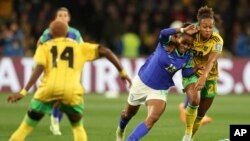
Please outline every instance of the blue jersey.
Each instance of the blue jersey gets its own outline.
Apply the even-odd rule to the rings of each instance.
[[[69,26],[68,28],[67,37],[72,39],[78,42],[78,43],[82,43],[83,41],[82,36],[81,38],[80,32],[76,29],[72,27]],[[49,33],[49,29],[47,28],[43,33],[39,40],[41,43],[45,43],[47,41],[52,39],[51,35]]]
[[[182,55],[179,54],[176,48],[172,52],[168,52],[167,50],[168,44],[170,40],[170,35],[176,34],[176,29],[172,28],[166,28],[168,29],[163,29],[160,33],[159,42],[156,49],[155,50],[147,59],[145,63],[140,69],[138,74],[143,83],[152,88],[158,90],[166,90],[170,87],[174,85],[173,79],[172,79],[175,73],[179,70],[185,67],[192,58],[192,54],[191,51],[188,51]]]

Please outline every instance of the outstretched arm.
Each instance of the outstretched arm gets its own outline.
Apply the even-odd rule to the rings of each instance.
[[[109,49],[105,47],[101,46],[100,46],[98,50],[99,52],[99,56],[102,57],[106,57],[116,68],[120,73],[120,77],[128,83],[129,87],[132,85],[131,79],[128,76],[125,70],[122,66],[119,60],[115,54]]]
[[[41,65],[37,65],[34,69],[30,78],[28,82],[24,88],[19,93],[11,95],[8,97],[7,101],[12,103],[15,102],[19,101],[20,100],[26,95],[28,90],[33,86],[42,73],[44,69],[45,68]]]

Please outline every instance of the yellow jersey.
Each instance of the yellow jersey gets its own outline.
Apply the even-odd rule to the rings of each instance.
[[[46,42],[38,47],[34,56],[35,64],[39,64],[44,66],[44,73],[41,79],[41,83],[38,88],[34,96],[35,99],[47,102],[58,100],[62,101],[62,103],[70,105],[76,105],[83,102],[83,97],[84,89],[81,83],[81,71],[82,73],[84,63],[98,58],[98,44],[84,43],[79,43],[69,38],[55,38],[57,39],[50,40]]]
[[[221,54],[222,52],[223,44],[223,40],[219,34],[214,32],[213,32],[212,36],[208,39],[205,41],[201,41],[200,39],[200,35],[199,33],[197,34],[195,39],[194,42],[193,55],[194,53],[192,64],[194,66],[201,65],[205,66],[208,60],[210,52],[217,52]],[[207,80],[217,80],[218,78],[218,63],[216,60],[216,62],[212,68],[208,75]],[[202,73],[202,70],[198,70],[196,73],[199,77]]]

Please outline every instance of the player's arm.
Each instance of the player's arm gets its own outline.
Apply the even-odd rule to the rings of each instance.
[[[204,87],[205,83],[206,80],[209,73],[214,65],[218,59],[220,55],[220,53],[218,52],[211,52],[209,56],[208,61],[202,72],[202,74],[199,78],[195,86],[196,91],[197,90],[200,90]]]
[[[182,69],[182,76],[187,78],[193,75],[199,70],[203,70],[204,68],[204,66],[202,65],[197,65],[193,66],[192,63],[193,58],[191,56],[188,62]]]
[[[160,31],[159,41],[160,43],[163,47],[168,47],[166,48],[168,52],[172,52],[174,50],[175,46],[175,45],[171,45],[171,43],[175,43],[174,44],[177,42],[177,34],[180,33],[184,33],[192,35],[193,34],[197,32],[197,30],[195,26],[196,25],[190,24],[183,28],[166,28]]]
[[[214,34],[216,35],[209,40],[214,40],[216,41],[214,45],[213,46],[211,53],[209,55],[208,60],[202,71],[202,75],[199,78],[195,86],[196,91],[197,90],[201,90],[204,87],[205,83],[206,80],[209,74],[209,73],[220,56],[220,55],[222,52],[223,44],[223,40],[219,34]]]
[[[36,66],[35,67],[33,70],[32,74],[28,82],[25,86],[20,92],[20,93],[15,94],[11,95],[7,98],[7,101],[12,103],[15,102],[16,102],[20,100],[26,95],[28,91],[35,83],[40,76],[44,70],[44,66],[46,65],[46,58],[45,47],[37,47],[36,54],[35,52],[34,58]]]
[[[26,95],[28,90],[35,84],[37,80],[40,76],[42,73],[44,69],[43,65],[37,65],[34,69],[30,78],[28,82],[25,86],[21,91],[22,92],[20,92],[16,94],[10,95],[7,100],[9,101],[7,102],[12,102],[10,103],[16,102],[20,100]]]
[[[130,78],[128,76],[125,70],[121,64],[119,60],[115,54],[109,49],[105,47],[101,46],[98,49],[99,57],[104,57],[108,59],[116,68],[120,73],[120,75],[122,79],[127,81],[129,85],[129,87],[130,87],[132,83]]]

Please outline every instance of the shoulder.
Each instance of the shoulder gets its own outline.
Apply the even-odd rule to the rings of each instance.
[[[72,32],[78,34],[80,34],[79,30],[70,26],[69,25],[68,32]]]
[[[212,40],[214,40],[216,42],[223,42],[223,41],[222,37],[218,34],[219,33],[213,32],[211,39]]]
[[[48,27],[45,31],[44,29],[43,35],[48,35],[50,31],[49,32],[49,28]]]

